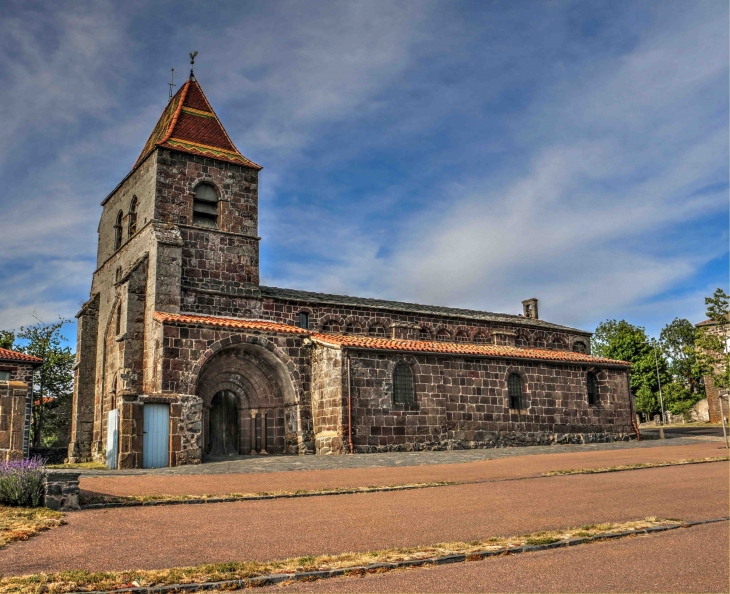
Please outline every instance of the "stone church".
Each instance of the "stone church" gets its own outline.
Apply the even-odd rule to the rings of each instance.
[[[111,468],[174,466],[241,454],[327,454],[493,447],[628,439],[632,416],[628,363],[591,356],[590,333],[540,320],[537,299],[524,300],[522,316],[319,293],[259,285],[258,185],[261,166],[243,156],[233,144],[193,74],[167,105],[131,171],[102,202],[97,261],[89,298],[78,314],[78,337],[69,461],[105,460]]]

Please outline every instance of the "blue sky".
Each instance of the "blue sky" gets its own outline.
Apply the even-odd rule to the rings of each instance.
[[[0,328],[12,329],[40,318],[73,317],[90,290],[101,201],[129,171],[167,101],[169,69],[175,67],[178,83],[188,74],[187,52],[199,50],[195,75],[242,154],[263,165],[260,188],[261,282],[270,285],[516,313],[523,298],[539,297],[541,318],[590,330],[606,318],[624,318],[655,333],[675,317],[703,320],[703,297],[728,284],[728,12],[726,0],[678,1],[435,1],[239,1],[231,2],[0,2],[0,119],[0,208]]]

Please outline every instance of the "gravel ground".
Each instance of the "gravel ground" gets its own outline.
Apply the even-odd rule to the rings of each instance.
[[[695,520],[719,517],[728,514],[729,465],[724,462],[604,474],[563,476],[395,492],[205,505],[186,505],[150,508],[91,510],[68,514],[68,524],[0,551],[0,574],[20,574],[76,568],[92,570],[149,569],[249,559],[263,560],[286,557],[369,550],[450,541],[467,541],[494,535],[509,535],[609,521],[624,521],[654,516]]]
[[[393,452],[381,454],[364,454],[321,456],[270,455],[236,456],[228,460],[169,468],[151,469],[102,470],[86,469],[81,471],[83,477],[102,476],[177,475],[255,473],[310,470],[323,470],[353,468],[396,467],[450,464],[518,457],[560,453],[605,451],[665,447],[703,443],[715,443],[719,446],[722,438],[704,436],[669,439],[587,444],[541,446],[419,452]]]
[[[81,478],[80,488],[89,495],[98,494],[119,496],[142,495],[224,495],[232,493],[254,493],[261,492],[307,490],[446,481],[458,481],[499,480],[535,476],[554,470],[589,468],[696,458],[727,456],[728,452],[717,443],[695,443],[688,445],[665,447],[647,447],[591,451],[550,453],[537,456],[531,455],[450,464],[392,467],[350,468],[324,470],[304,470],[293,472],[240,473],[207,475],[201,474],[114,476],[100,476]]]
[[[429,568],[418,568],[356,578],[343,578],[273,587],[266,591],[297,592],[460,592],[728,592],[729,577],[728,523],[722,522],[647,536],[602,542],[570,548]]]

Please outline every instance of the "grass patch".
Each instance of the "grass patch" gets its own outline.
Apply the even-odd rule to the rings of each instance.
[[[152,495],[124,496],[90,495],[81,493],[81,505],[98,504],[136,504],[150,502],[168,502],[198,500],[236,500],[259,499],[263,497],[272,498],[278,498],[297,497],[315,495],[331,495],[345,493],[360,493],[377,492],[391,490],[405,490],[454,485],[459,483],[452,481],[432,482],[379,486],[308,490],[300,489],[293,491],[281,491],[246,493],[231,493],[224,495],[212,495],[208,494],[198,495]]]
[[[676,523],[651,517],[644,520],[620,523],[606,523],[565,530],[539,532],[525,535],[508,537],[494,537],[468,542],[453,542],[424,546],[332,555],[312,556],[262,562],[234,562],[157,570],[146,570],[115,572],[92,572],[75,570],[29,576],[5,577],[0,579],[0,594],[63,594],[80,591],[124,589],[140,586],[144,587],[241,579],[264,576],[269,574],[353,568],[353,575],[359,571],[355,568],[370,564],[429,559],[452,554],[465,554],[475,560],[483,552],[508,553],[512,549],[528,544],[543,544],[574,538],[579,535],[597,536]]]
[[[107,466],[101,462],[91,461],[92,462],[87,462],[68,464],[69,463],[57,464],[51,464],[47,465],[47,468],[52,469],[60,469],[99,470],[108,470]]]
[[[0,506],[0,548],[5,547],[13,541],[26,540],[30,537],[42,531],[57,527],[65,523],[63,513],[54,511],[41,507],[32,508]]]
[[[725,456],[717,457],[695,458],[680,460],[643,463],[584,469],[572,469],[552,471],[544,473],[541,476],[554,476],[563,475],[586,474],[614,472],[651,468],[681,465],[696,464],[723,461],[728,461],[730,458]]]

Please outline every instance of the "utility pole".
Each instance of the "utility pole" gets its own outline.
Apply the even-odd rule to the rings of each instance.
[[[652,341],[655,357],[655,361],[657,377],[660,399],[660,404],[662,415],[662,424],[665,424],[666,418],[664,409],[662,391],[659,371],[658,362],[658,357],[656,351],[656,341]]]

